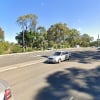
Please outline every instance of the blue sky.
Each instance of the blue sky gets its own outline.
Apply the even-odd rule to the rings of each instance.
[[[75,28],[79,30],[82,34],[84,33],[88,33],[89,35],[95,37],[93,38],[97,39],[98,35],[100,32],[100,0],[0,0],[0,26],[5,32],[5,40],[8,41],[12,42],[16,42],[15,38],[16,34],[17,33],[21,31],[20,27],[16,22],[17,18],[20,16],[27,14],[36,14],[38,17],[38,22],[37,26],[45,26],[47,30],[50,26],[50,25],[54,24],[58,22],[67,23],[67,25],[71,28]]]

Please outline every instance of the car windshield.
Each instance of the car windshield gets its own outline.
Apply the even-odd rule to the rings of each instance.
[[[68,52],[65,52],[65,54],[68,54]]]
[[[62,53],[60,52],[55,52],[54,55],[56,56],[58,56]]]

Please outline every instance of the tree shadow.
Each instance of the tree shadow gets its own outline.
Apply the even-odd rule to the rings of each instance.
[[[73,52],[71,58],[72,58],[71,61],[79,61],[77,62],[87,64],[92,62],[99,61],[100,59],[100,53],[97,51],[80,51],[82,52],[78,51],[77,52]]]
[[[39,90],[39,93],[36,95],[35,100],[99,100],[100,98],[100,66],[96,67],[98,68],[88,70],[76,68],[72,67],[73,68],[67,68],[63,70],[65,71],[59,71],[54,73],[50,75],[46,78],[48,84],[49,85]]]
[[[69,62],[75,61],[76,62],[87,64],[92,62],[99,61],[100,59],[100,52],[96,51],[74,51],[76,52],[71,52],[71,56]],[[43,55],[40,57],[47,58],[48,58],[49,55]],[[42,63],[48,64],[50,64],[46,61]]]
[[[48,58],[48,56],[44,55],[40,56],[44,58]]]

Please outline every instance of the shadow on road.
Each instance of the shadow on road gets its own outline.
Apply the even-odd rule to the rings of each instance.
[[[96,51],[78,51],[76,52],[72,52],[72,55],[70,61],[78,61],[76,62],[87,64],[92,62],[99,61],[100,59],[100,52]]]
[[[72,61],[78,61],[76,62],[87,64],[92,62],[99,61],[100,59],[100,52],[96,51],[74,51],[76,52],[72,52],[71,54],[70,61],[69,59],[70,63]],[[41,57],[48,58],[48,56],[44,55]],[[48,64],[48,62],[46,61],[43,63]]]
[[[59,71],[52,74],[47,77],[46,80],[48,84],[48,86],[43,88],[40,90],[39,91],[34,100],[100,100],[100,66],[98,66],[94,69],[92,69],[88,70],[76,68],[72,67],[73,68],[67,68],[63,70],[65,71]],[[70,97],[74,97],[73,99],[69,99]]]

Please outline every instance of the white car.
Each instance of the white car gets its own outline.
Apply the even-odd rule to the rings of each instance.
[[[69,59],[71,55],[71,53],[66,51],[56,51],[53,55],[49,56],[47,61],[49,62],[56,63],[60,63],[62,61],[69,60]]]
[[[7,81],[3,80],[0,80],[0,100],[13,100],[12,96],[11,89]]]

